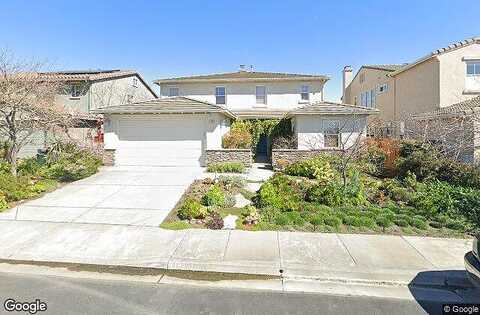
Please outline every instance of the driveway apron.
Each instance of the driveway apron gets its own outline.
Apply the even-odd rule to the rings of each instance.
[[[90,177],[67,185],[38,199],[29,201],[0,214],[0,220],[36,221],[51,222],[130,225],[139,226],[158,226],[166,217],[188,187],[204,170],[199,167],[109,167]]]

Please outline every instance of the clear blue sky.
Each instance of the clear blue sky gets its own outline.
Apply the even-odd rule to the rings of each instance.
[[[158,78],[184,75],[236,71],[239,64],[253,64],[256,70],[326,74],[332,77],[326,86],[326,99],[338,100],[341,94],[341,70],[346,64],[353,65],[355,72],[361,64],[409,62],[452,42],[480,35],[480,0],[464,1],[445,0],[335,1],[254,1],[250,0],[236,1],[105,1],[98,0],[66,1],[37,1],[18,0],[0,2],[0,47],[6,46],[20,56],[46,59],[58,69],[109,69],[118,68],[137,69],[149,82]]]

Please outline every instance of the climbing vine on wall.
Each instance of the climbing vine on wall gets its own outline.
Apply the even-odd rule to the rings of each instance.
[[[247,129],[252,137],[248,142],[249,142],[252,149],[255,150],[261,136],[265,135],[271,139],[288,136],[292,134],[290,119],[268,119],[264,120],[256,119],[254,120],[238,120],[232,123],[230,131],[224,138],[224,147],[231,148],[241,148],[233,139],[245,138],[244,134]],[[245,141],[242,142],[244,145]]]

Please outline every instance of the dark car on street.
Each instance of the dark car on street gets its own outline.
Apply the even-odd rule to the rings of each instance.
[[[480,233],[475,236],[473,243],[473,249],[465,255],[465,266],[468,274],[472,283],[476,286],[480,287],[480,248],[479,250],[480,240],[479,242]]]

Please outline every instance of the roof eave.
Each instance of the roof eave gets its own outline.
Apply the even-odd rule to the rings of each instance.
[[[274,82],[309,81],[319,81],[326,82],[331,78],[327,76],[316,76],[314,77],[307,77],[285,78],[240,78],[218,79],[171,79],[155,80],[154,83],[158,85],[165,84],[171,84],[194,83],[219,83],[242,82]]]
[[[206,111],[177,111],[145,110],[144,111],[140,110],[107,110],[109,109],[103,110],[99,109],[92,111],[92,113],[105,114],[103,115],[125,114],[178,114],[182,115],[187,114],[201,114],[220,113],[230,118],[235,119],[238,117],[229,111],[216,110]]]

